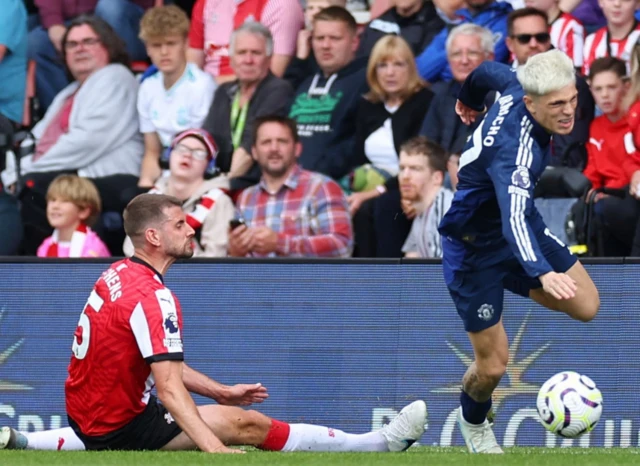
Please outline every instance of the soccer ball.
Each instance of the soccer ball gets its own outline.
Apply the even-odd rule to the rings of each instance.
[[[542,423],[546,429],[564,438],[575,438],[594,429],[601,416],[603,407],[602,394],[595,384],[589,377],[570,371],[565,371],[555,375],[542,385],[539,391],[537,399],[537,410]]]

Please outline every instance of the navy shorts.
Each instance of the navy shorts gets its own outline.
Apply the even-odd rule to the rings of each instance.
[[[516,257],[511,254],[511,258],[489,267],[471,271],[456,271],[450,274],[444,274],[452,277],[447,280],[447,285],[459,315],[463,321],[465,330],[469,332],[478,332],[491,327],[498,323],[502,317],[504,292],[505,289],[524,297],[529,297],[530,290],[541,288],[542,284],[539,279],[528,276]],[[555,272],[563,273],[570,269],[577,261],[568,248],[553,236],[546,234],[538,236],[539,245],[544,256]]]

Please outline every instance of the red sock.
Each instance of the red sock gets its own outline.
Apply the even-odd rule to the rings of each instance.
[[[264,450],[281,451],[284,447],[289,437],[290,431],[290,427],[288,423],[272,419],[270,427],[265,441],[257,447]]]

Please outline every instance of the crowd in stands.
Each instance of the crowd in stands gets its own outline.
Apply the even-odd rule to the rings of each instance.
[[[552,138],[552,162],[536,186],[537,201],[557,200],[565,207],[540,210],[559,236],[593,256],[640,256],[640,67],[640,0],[370,0],[186,0],[2,0],[0,26],[0,255],[37,255],[41,257],[105,257],[131,254],[132,246],[122,227],[122,210],[133,197],[144,192],[171,194],[182,201],[188,224],[194,228],[196,257],[442,257],[438,225],[456,190],[458,162],[467,141],[482,119],[465,126],[455,113],[456,97],[466,77],[485,61],[498,61],[516,68],[535,55],[556,48],[567,54],[575,65],[578,92],[575,125],[570,135]],[[485,103],[488,108],[500,96],[490,92]]]

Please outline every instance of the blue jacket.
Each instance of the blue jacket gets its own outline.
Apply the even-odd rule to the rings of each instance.
[[[537,277],[553,270],[540,250],[539,241],[545,234],[546,227],[534,204],[534,187],[550,159],[550,133],[537,123],[526,108],[523,100],[524,92],[511,67],[494,62],[485,62],[468,76],[459,94],[459,100],[469,107],[479,110],[484,109],[484,98],[490,90],[501,92],[501,97],[492,107],[465,147],[460,162],[458,189],[450,209],[440,224],[440,234],[453,240],[455,252],[444,259],[449,270],[476,270],[492,266],[515,256],[529,276]]]
[[[490,29],[494,35],[494,49],[495,61],[507,63],[509,54],[505,41],[507,34],[507,16],[513,9],[509,3],[497,1],[489,5],[474,16],[468,9],[462,9],[455,12],[460,18],[460,24],[469,22]],[[451,27],[445,27],[433,40],[427,48],[417,57],[416,62],[420,76],[428,82],[433,83],[443,80],[448,81],[453,77],[448,63],[446,49],[446,41]]]

